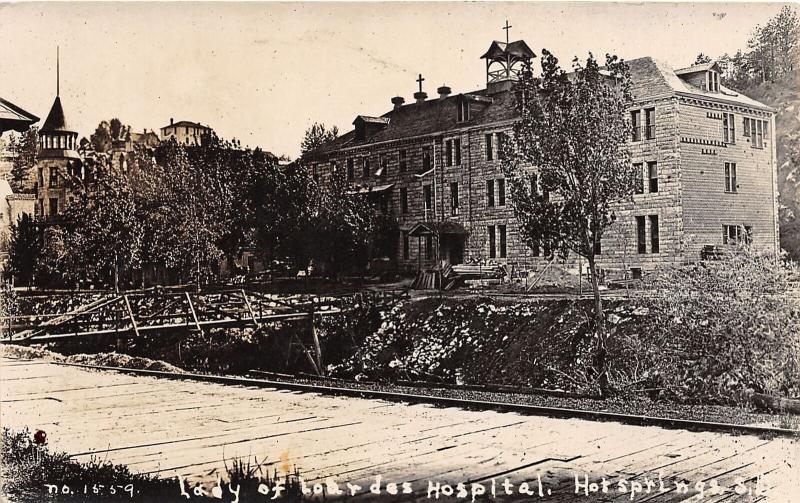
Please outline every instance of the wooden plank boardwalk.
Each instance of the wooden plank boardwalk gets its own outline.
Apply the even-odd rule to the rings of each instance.
[[[275,390],[140,377],[63,366],[41,361],[3,359],[0,363],[0,422],[4,427],[46,430],[51,448],[69,453],[77,460],[101,459],[128,465],[133,471],[159,474],[164,477],[185,476],[191,480],[214,481],[235,458],[265,463],[270,470],[297,470],[308,484],[332,479],[344,486],[348,482],[363,486],[362,500],[373,496],[367,490],[378,474],[386,482],[409,482],[417,498],[428,501],[429,482],[455,486],[459,482],[480,484],[490,492],[493,478],[498,500],[557,501],[631,501],[630,489],[641,483],[642,493],[634,495],[633,501],[797,501],[800,496],[800,446],[796,439],[775,439],[622,425],[617,423],[524,416],[512,413],[480,412]],[[601,492],[576,495],[576,476],[579,482],[596,482]],[[712,480],[729,491],[718,496],[708,493]],[[749,494],[739,495],[732,491],[740,478]],[[518,493],[522,482],[528,482],[535,496]],[[465,499],[440,493],[440,500],[471,501],[471,496]],[[656,485],[646,494],[647,481],[659,482],[659,474],[665,490]],[[676,491],[676,481],[689,483],[689,492]],[[507,479],[514,486],[509,496],[501,484]],[[608,493],[602,493],[602,478],[610,482]],[[698,481],[704,486],[704,498],[698,499]],[[538,480],[542,481],[542,497],[538,497]],[[622,478],[628,492],[619,491]]]

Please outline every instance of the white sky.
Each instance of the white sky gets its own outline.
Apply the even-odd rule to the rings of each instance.
[[[0,95],[45,120],[55,95],[55,45],[61,48],[61,97],[68,119],[87,138],[101,120],[117,117],[137,131],[161,128],[172,118],[207,123],[225,138],[238,138],[245,144],[296,157],[304,130],[315,121],[338,126],[344,133],[358,114],[379,115],[391,109],[390,98],[399,94],[411,103],[418,72],[423,74],[428,97],[436,97],[436,88],[445,83],[456,93],[482,88],[485,83],[485,63],[479,59],[493,39],[505,40],[503,25],[507,18],[512,26],[511,40],[524,39],[538,55],[544,46],[568,65],[574,55],[615,53],[627,60],[646,55],[662,59],[677,68],[691,64],[699,51],[714,56],[744,48],[751,29],[775,15],[783,4],[765,3],[394,3],[34,3],[0,4]]]

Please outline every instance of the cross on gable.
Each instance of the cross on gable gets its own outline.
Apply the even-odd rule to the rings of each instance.
[[[422,83],[425,79],[423,78],[421,74],[419,74],[418,79],[415,80],[418,82],[419,88],[419,92],[422,92]]]
[[[512,28],[511,24],[510,26],[508,20],[506,20],[505,25],[503,28],[506,32],[506,42],[508,45],[509,41],[509,36],[510,28]]]

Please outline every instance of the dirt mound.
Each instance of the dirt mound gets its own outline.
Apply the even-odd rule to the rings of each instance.
[[[160,371],[176,373],[185,373],[180,368],[165,362],[142,357],[135,357],[118,353],[79,354],[67,356],[43,349],[12,345],[1,345],[0,350],[0,355],[4,357],[27,359],[41,359],[41,360],[92,365],[112,366],[133,369],[139,369]]]
[[[28,359],[39,359],[49,361],[65,361],[65,357],[63,355],[50,351],[44,349],[24,346],[2,344],[0,347],[0,356],[9,358]]]
[[[111,353],[85,354],[78,354],[67,357],[65,361],[69,363],[74,363],[118,367],[133,369],[151,370],[176,373],[185,373],[180,368],[165,362],[142,357],[136,357],[113,352]]]

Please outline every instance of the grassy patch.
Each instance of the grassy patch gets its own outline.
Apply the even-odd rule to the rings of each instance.
[[[229,482],[220,482],[215,490],[215,484],[191,485],[176,478],[166,479],[132,473],[126,466],[93,459],[87,462],[76,462],[64,453],[52,452],[45,443],[38,443],[28,429],[16,433],[5,427],[2,432],[2,463],[0,467],[0,493],[10,501],[23,503],[64,502],[110,502],[165,503],[190,501],[203,503],[235,501],[238,492],[240,501],[259,501],[265,499],[265,491],[270,490],[269,497],[273,497],[276,481],[280,480],[284,488],[280,493],[280,501],[301,501],[301,493],[297,473],[280,478],[276,471],[271,474],[257,463],[253,464],[236,460],[227,466]]]

